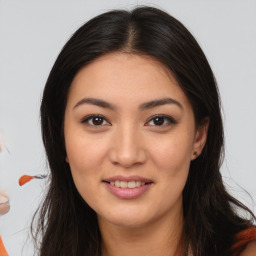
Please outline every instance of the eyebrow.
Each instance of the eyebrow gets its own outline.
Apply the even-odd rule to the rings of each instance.
[[[171,98],[161,98],[163,99],[158,99],[143,103],[139,106],[140,111],[141,110],[145,110],[160,106],[168,104],[173,104],[177,106],[181,109],[183,109],[182,104],[176,100]],[[100,107],[109,109],[114,110],[117,108],[116,106],[110,103],[100,99],[92,98],[84,98],[77,102],[73,108],[74,109],[79,106],[84,104],[88,104],[95,105]]]

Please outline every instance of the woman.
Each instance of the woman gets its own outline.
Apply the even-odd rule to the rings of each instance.
[[[190,32],[179,21],[159,10],[148,6],[129,11],[112,11],[94,18],[78,29],[61,51],[51,71],[44,91],[41,108],[42,133],[51,172],[51,179],[48,192],[39,214],[40,222],[35,232],[37,236],[42,236],[39,255],[100,255],[104,256],[125,255],[192,255],[196,256],[211,255],[253,255],[256,251],[255,244],[250,242],[256,239],[256,231],[252,224],[255,218],[252,212],[229,194],[223,184],[220,169],[223,146],[223,131],[218,92],[213,74],[205,56]],[[244,210],[250,218],[242,218],[237,213],[238,208]]]

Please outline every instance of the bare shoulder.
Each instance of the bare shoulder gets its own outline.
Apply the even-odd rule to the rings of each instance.
[[[245,249],[241,254],[240,256],[256,256],[256,240],[255,242],[251,242],[247,245]]]

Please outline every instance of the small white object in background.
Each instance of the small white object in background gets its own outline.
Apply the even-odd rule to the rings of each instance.
[[[5,195],[1,193],[0,194],[0,215],[3,215],[7,213],[10,209],[9,198]]]
[[[4,193],[0,192],[0,215],[3,215],[7,213],[8,211],[9,213],[10,208],[9,199]],[[2,140],[0,135],[0,153],[2,150]]]

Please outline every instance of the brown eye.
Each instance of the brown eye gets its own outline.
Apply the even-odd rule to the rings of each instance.
[[[156,115],[147,122],[147,125],[152,126],[168,126],[172,124],[176,124],[177,122],[176,120],[169,116],[163,115]]]
[[[102,126],[108,124],[109,124],[103,116],[99,115],[91,115],[89,116],[88,116],[81,121],[81,123],[85,123],[90,126]]]
[[[104,120],[102,117],[93,117],[91,120],[94,126],[95,125],[102,125],[102,124]]]
[[[164,117],[157,117],[153,119],[154,124],[157,125],[162,125],[164,123],[165,119]]]

